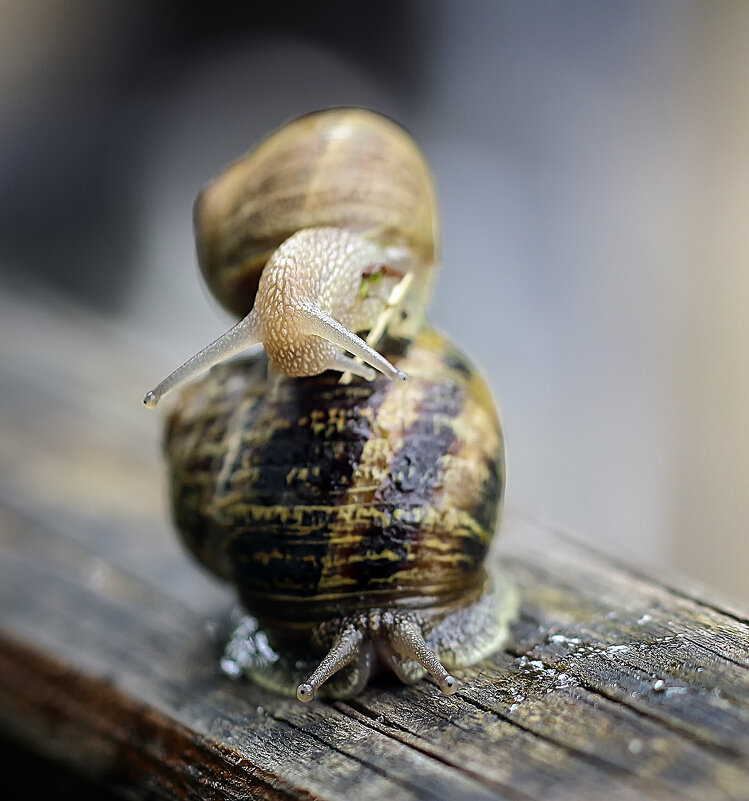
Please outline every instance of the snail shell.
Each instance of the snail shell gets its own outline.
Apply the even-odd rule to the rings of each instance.
[[[187,547],[208,569],[234,584],[246,612],[227,647],[222,665],[229,673],[245,673],[259,684],[308,702],[318,690],[337,699],[357,693],[376,669],[385,666],[407,683],[431,674],[445,694],[456,691],[456,681],[447,670],[473,663],[500,647],[512,612],[512,593],[487,557],[502,505],[505,472],[502,431],[490,393],[470,361],[425,323],[426,299],[437,259],[437,217],[433,180],[419,149],[404,130],[383,116],[357,108],[319,112],[293,121],[218,176],[195,203],[195,229],[201,270],[218,300],[242,318],[233,328],[183,365],[145,397],[147,405],[212,365],[211,373],[184,389],[170,417],[165,446],[170,469],[173,516]],[[266,353],[213,365],[260,341]]]
[[[249,154],[227,167],[198,197],[193,212],[200,269],[211,292],[223,306],[238,317],[244,317],[253,307],[262,269],[279,246],[296,232],[311,228],[334,227],[360,234],[383,247],[408,253],[420,274],[417,283],[427,283],[437,258],[438,221],[434,185],[428,165],[415,142],[398,124],[383,116],[364,109],[345,108],[305,115],[280,128]]]
[[[170,467],[174,516],[186,545],[204,565],[236,586],[243,606],[257,622],[240,626],[226,653],[225,665],[274,690],[309,700],[325,679],[340,671],[322,690],[331,697],[345,697],[359,691],[377,665],[385,665],[409,683],[431,673],[445,693],[456,688],[448,669],[471,664],[494,651],[505,637],[509,605],[506,585],[485,564],[501,509],[505,476],[502,432],[490,394],[472,364],[442,336],[426,328],[414,341],[386,340],[386,354],[410,376],[408,382],[390,382],[380,375],[373,383],[340,384],[333,374],[285,382],[269,393],[262,358],[235,361],[219,367],[184,391],[170,420],[165,447]]]

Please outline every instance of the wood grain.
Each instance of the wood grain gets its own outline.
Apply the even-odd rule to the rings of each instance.
[[[43,331],[0,344],[0,727],[6,740],[66,765],[105,791],[116,790],[137,798],[378,799],[748,799],[749,793],[749,627],[744,612],[661,577],[655,580],[526,517],[509,514],[504,523],[498,555],[522,593],[521,614],[506,650],[462,674],[459,693],[444,698],[430,681],[408,688],[382,678],[351,702],[301,704],[277,698],[221,675],[217,659],[232,595],[193,564],[176,543],[167,515],[159,448],[161,420],[140,406],[140,397],[162,370],[99,322],[8,299],[0,300],[0,320],[17,330]]]

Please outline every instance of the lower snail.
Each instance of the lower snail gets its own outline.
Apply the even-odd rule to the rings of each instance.
[[[503,434],[489,390],[467,357],[425,322],[426,295],[437,258],[436,209],[431,175],[414,141],[389,119],[362,109],[335,109],[308,115],[290,123],[220,175],[197,199],[195,220],[200,266],[216,297],[243,319],[225,335],[181,367],[144,398],[150,407],[166,392],[250,344],[262,342],[266,350],[218,365],[183,390],[169,418],[165,443],[175,523],[186,545],[204,566],[236,587],[244,614],[225,649],[222,665],[229,674],[245,674],[262,687],[309,702],[316,694],[342,699],[359,693],[373,673],[385,667],[407,684],[431,675],[446,695],[457,691],[452,670],[475,663],[501,647],[513,610],[514,594],[488,555],[501,511],[505,480]]]

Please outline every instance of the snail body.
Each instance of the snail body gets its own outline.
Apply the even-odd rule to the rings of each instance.
[[[334,699],[354,695],[383,666],[409,684],[430,673],[445,694],[457,689],[451,669],[472,664],[496,650],[505,637],[515,597],[488,556],[502,508],[505,468],[502,429],[489,391],[471,361],[425,322],[425,300],[437,260],[436,207],[431,176],[417,147],[399,126],[372,112],[346,108],[305,116],[275,133],[253,153],[226,169],[196,202],[196,235],[202,272],[219,300],[244,319],[145,397],[149,405],[174,386],[253,342],[262,342],[266,351],[219,365],[183,390],[169,418],[165,442],[175,523],[187,547],[204,566],[236,587],[244,611],[221,661],[227,673],[245,674],[262,686],[309,702],[318,691]],[[332,369],[367,379],[343,381]]]

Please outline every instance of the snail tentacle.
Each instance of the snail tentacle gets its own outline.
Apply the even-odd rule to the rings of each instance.
[[[367,365],[362,363],[343,354],[338,354],[335,360],[331,362],[329,369],[339,370],[345,375],[356,375],[363,378],[368,381],[373,381],[376,375],[375,371]]]
[[[228,331],[177,368],[144,397],[144,404],[149,408],[154,408],[165,394],[183,384],[213,366],[248,348],[261,342],[259,327],[253,310]]]
[[[338,321],[318,307],[311,305],[305,305],[300,311],[300,327],[305,333],[315,335],[357,356],[372,367],[392,379],[397,378],[403,380],[407,378],[406,374],[398,370],[385,358],[363,340],[344,326]],[[333,364],[328,365],[328,369],[335,369],[350,370],[372,381],[373,375],[369,370],[369,376],[355,369],[356,363],[352,360],[345,360],[343,368],[339,359]]]
[[[335,638],[329,651],[309,678],[297,687],[297,699],[306,703],[313,700],[317,691],[324,682],[355,659],[359,654],[364,635],[359,629],[349,626],[341,631]]]
[[[418,662],[434,678],[442,692],[447,695],[453,695],[457,690],[457,681],[444,667],[435,653],[429,646],[425,640],[420,626],[410,618],[397,616],[394,621],[389,633],[389,643],[395,653],[399,656],[400,660],[393,663],[394,668],[404,679],[405,669],[405,663],[412,660]]]

